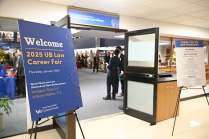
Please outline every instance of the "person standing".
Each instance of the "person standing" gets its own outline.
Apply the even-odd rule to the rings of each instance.
[[[119,58],[118,57],[119,51],[117,48],[114,52],[115,56],[112,57],[109,62],[109,65],[107,65],[107,78],[106,82],[107,88],[107,96],[102,99],[106,100],[110,100],[111,98],[111,85],[113,89],[112,94],[112,99],[114,100],[116,99],[115,96],[117,92],[118,80],[118,69],[120,62]]]
[[[85,63],[83,62],[85,62],[85,58],[83,54],[81,54],[81,59],[80,57],[81,61],[81,66],[84,67],[85,67]]]
[[[94,56],[94,61],[93,72],[95,72],[95,67],[97,69],[97,73],[98,73],[99,59],[98,53],[97,52],[95,58]]]
[[[92,50],[90,50],[89,57],[89,68],[92,69],[93,58],[93,54]]]
[[[25,84],[25,75],[24,71],[23,62],[22,52],[20,48],[18,48],[16,53],[17,55],[17,59],[15,63],[15,67],[12,69],[15,71],[15,75],[17,79],[16,80],[18,91],[18,96],[24,96],[26,95]]]
[[[106,53],[105,52],[104,61],[104,70],[106,74],[107,72],[106,62],[108,65],[109,63],[110,55],[109,54],[110,52]]]
[[[124,78],[123,80],[124,76],[124,55],[122,53],[122,48],[119,46],[117,46],[116,49],[118,49],[120,52],[118,56],[120,60],[119,71],[119,75],[121,86],[121,94],[120,92],[118,96],[120,96],[118,97],[124,96]]]

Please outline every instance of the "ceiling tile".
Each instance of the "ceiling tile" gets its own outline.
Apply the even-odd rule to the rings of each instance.
[[[196,11],[198,12],[188,13],[187,15],[198,17],[200,17],[209,16],[209,9],[204,9],[206,10]]]
[[[179,14],[172,12],[167,11],[164,11],[157,13],[147,16],[146,17],[146,18],[156,20],[160,20],[173,17],[180,15]]]
[[[209,19],[207,22],[201,22],[194,25],[196,26],[205,28],[209,28],[209,23],[208,25],[209,21]]]
[[[208,19],[209,19],[209,16],[205,16],[201,18]]]
[[[196,24],[204,22],[208,22],[208,20],[207,19],[199,18],[192,18],[194,19],[184,20],[186,21],[182,21],[179,23],[191,24],[195,25]]]
[[[147,6],[153,3],[156,3],[163,0],[117,0],[115,1],[126,2],[137,4],[140,5]]]
[[[179,16],[173,17],[171,18],[163,19],[163,21],[174,22],[180,22],[188,20],[194,19],[194,17],[185,15],[181,15]]]
[[[72,5],[73,6],[85,8],[97,10],[101,10],[102,9],[108,5],[110,5],[114,2],[111,0],[95,0],[97,1],[93,0],[79,0],[79,1]],[[95,4],[96,3],[98,4]]]
[[[200,2],[205,0],[181,0],[184,1],[194,3]]]
[[[67,5],[72,5],[79,1],[80,0],[39,0],[42,1],[47,2],[60,4]]]
[[[187,5],[175,8],[171,9],[168,10],[174,12],[178,13],[185,14],[193,12],[200,11],[208,8],[205,8],[207,7],[197,5],[195,4],[187,4]]]
[[[188,4],[190,3],[179,0],[164,0],[160,1],[156,3],[150,4],[149,7],[151,7],[159,9],[165,10],[178,7],[183,6]]]
[[[103,9],[101,9],[101,10],[109,12],[124,14],[128,14],[136,10],[136,9],[140,9],[144,7],[143,6],[135,5],[131,3],[124,2],[120,2],[116,1],[108,5]]]
[[[203,6],[209,7],[209,0],[202,0],[202,1],[195,3]]]
[[[139,17],[145,17],[150,16],[154,14],[162,12],[163,11],[158,9],[152,8],[151,8],[143,6],[144,7],[133,10],[130,11],[129,15]]]

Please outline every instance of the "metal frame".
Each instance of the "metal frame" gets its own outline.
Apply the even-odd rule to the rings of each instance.
[[[156,124],[156,117],[157,97],[157,86],[158,80],[157,82],[158,75],[157,77],[158,71],[158,54],[159,34],[159,28],[149,28],[151,29],[146,29],[134,31],[129,32],[125,33],[125,53],[126,51],[125,58],[125,85],[124,83],[125,90],[124,103],[123,107],[124,113],[148,122],[152,125]],[[141,67],[129,67],[128,64],[128,40],[129,36],[145,35],[148,34],[155,34],[155,55],[154,66],[153,68]],[[127,83],[129,80],[134,81],[140,82],[149,83],[154,85],[153,96],[153,115],[146,114],[146,113],[127,108],[127,102],[128,100],[127,95],[128,91],[127,93],[128,88],[127,87]]]
[[[70,16],[68,15],[64,17],[58,21],[51,21],[51,25],[53,26],[62,27],[66,25],[68,29],[72,28],[70,26]]]
[[[146,76],[142,76],[133,74],[125,74],[125,80],[124,84],[125,86],[125,90],[126,94],[125,92],[124,103],[124,113],[125,113],[132,116],[137,118],[140,119],[141,119],[148,122],[152,124],[155,124],[156,122],[156,94],[155,92],[157,92],[156,89],[155,82],[154,78],[147,78]],[[138,111],[127,107],[128,97],[127,92],[128,88],[127,83],[129,81],[133,81],[145,83],[152,84],[154,85],[154,93],[153,99],[154,103],[153,104],[153,115],[148,114],[143,112]],[[140,90],[139,91],[140,93]]]
[[[158,53],[159,37],[159,28],[149,28],[151,29],[146,29],[134,31],[129,32],[125,33],[125,53],[126,51],[125,58],[125,71],[129,73],[148,73],[152,74],[157,75],[158,71]],[[128,37],[130,36],[145,35],[147,34],[155,34],[155,55],[154,68],[142,67],[140,67],[128,66]]]

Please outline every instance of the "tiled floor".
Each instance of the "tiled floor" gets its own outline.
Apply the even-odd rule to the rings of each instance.
[[[205,98],[206,97],[202,97],[196,99],[180,102],[180,115],[177,119],[175,129],[174,136],[171,135],[173,126],[174,119],[170,119],[160,122],[153,126],[150,126],[149,123],[145,122],[122,113],[117,114],[104,117],[100,117],[98,118],[81,121],[81,125],[85,135],[85,139],[209,139],[209,107]],[[61,139],[55,129],[43,132],[39,132],[36,139],[42,139],[46,138],[51,139]],[[29,135],[25,134],[26,135],[21,135],[12,137],[6,139],[29,139]],[[83,139],[83,138],[79,129],[77,125],[77,139]]]

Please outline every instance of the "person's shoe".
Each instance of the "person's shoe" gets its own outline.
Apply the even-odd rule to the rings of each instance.
[[[116,98],[114,97],[112,97],[112,100],[116,100]]]
[[[106,100],[111,100],[111,97],[109,96],[107,96],[102,99]]]
[[[118,94],[118,97],[123,97],[124,95],[125,94],[122,93]]]

